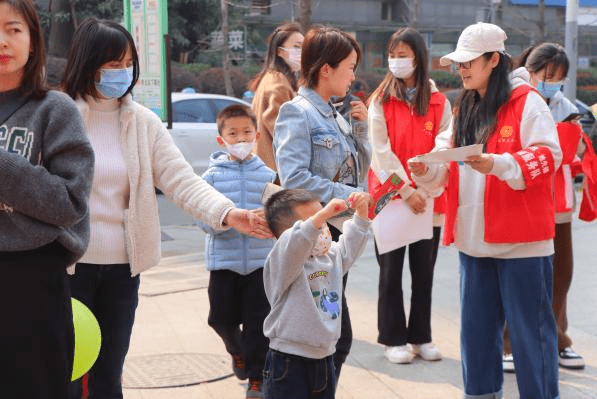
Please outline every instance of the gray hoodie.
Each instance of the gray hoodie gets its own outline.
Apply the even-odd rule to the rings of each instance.
[[[65,94],[51,90],[41,99],[31,99],[13,114],[0,128],[0,251],[22,251],[35,249],[57,240],[69,251],[65,266],[75,262],[85,251],[89,238],[89,223],[88,200],[93,174],[94,154],[86,135],[81,116],[73,101]],[[18,98],[18,92],[0,93],[0,106]]]
[[[333,243],[327,255],[315,257],[310,255],[321,231],[315,228],[311,221],[298,221],[281,235],[267,258],[264,269],[264,287],[272,309],[264,322],[264,335],[270,339],[270,348],[286,353],[314,359],[322,359],[334,353],[336,343],[340,335],[341,320],[342,278],[363,251],[369,235],[368,230],[370,222],[355,215],[352,219],[345,222],[339,242]]]

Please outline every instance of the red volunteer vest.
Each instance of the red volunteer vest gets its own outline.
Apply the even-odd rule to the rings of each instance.
[[[407,160],[417,155],[428,153],[434,148],[435,138],[438,134],[445,105],[446,98],[441,92],[435,92],[431,94],[427,115],[421,117],[405,102],[392,97],[383,104],[384,115],[392,150],[405,168],[412,187],[416,186],[407,167]],[[373,193],[380,188],[381,184],[371,169],[369,169],[368,178],[369,192]],[[434,213],[444,213],[445,203],[445,195],[443,194],[434,200]]]
[[[576,153],[581,137],[581,129],[578,124],[571,122],[561,122],[556,124],[559,139],[563,157],[561,166],[556,172],[554,182],[555,204],[555,209],[556,213],[561,213],[570,212],[573,208],[566,202],[566,193],[567,189],[563,169],[564,165],[569,165],[571,169],[571,176],[574,177],[578,172],[573,165],[575,159]]]
[[[555,213],[552,186],[552,180],[554,172],[554,162],[552,152],[546,147],[534,146],[523,149],[520,140],[520,125],[528,91],[535,90],[526,84],[513,90],[510,99],[498,111],[496,128],[489,138],[485,152],[498,154],[511,153],[521,168],[525,180],[526,190],[514,190],[493,175],[486,174],[484,200],[484,240],[489,243],[520,243],[546,240],[555,237]],[[454,241],[454,231],[459,199],[459,172],[457,163],[451,162],[449,180],[447,188],[447,204],[444,239],[444,244],[448,245]]]

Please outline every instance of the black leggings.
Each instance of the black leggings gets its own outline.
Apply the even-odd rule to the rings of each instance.
[[[434,268],[437,255],[441,227],[433,227],[433,238],[419,241],[408,246],[409,256],[409,266],[411,274],[412,284],[411,304],[409,318],[407,323],[404,307],[402,284],[403,266],[406,247],[402,247],[387,253],[380,255],[375,247],[377,259],[380,266],[378,310],[378,343],[388,346],[401,346],[407,343],[420,344],[431,342],[431,305]]]
[[[7,398],[49,399],[63,399],[67,397],[67,392],[72,373],[74,338],[70,292],[66,269],[67,251],[58,243],[53,243],[31,251],[7,252],[0,252],[0,318],[3,322],[0,328],[0,358],[5,366],[0,374],[1,396]]]

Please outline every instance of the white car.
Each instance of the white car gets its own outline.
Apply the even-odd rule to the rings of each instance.
[[[170,132],[174,141],[196,173],[200,175],[208,168],[210,155],[219,148],[216,139],[218,133],[216,121],[217,114],[223,109],[232,104],[242,104],[250,107],[252,105],[237,98],[224,95],[197,93],[172,93],[172,128]]]

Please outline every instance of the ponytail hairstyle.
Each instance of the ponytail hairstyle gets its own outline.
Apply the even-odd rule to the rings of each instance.
[[[266,56],[262,70],[257,74],[255,78],[250,81],[248,85],[249,89],[254,92],[256,91],[264,75],[271,71],[276,71],[281,73],[290,81],[291,85],[295,91],[298,89],[298,77],[291,69],[285,60],[277,54],[277,51],[290,36],[295,33],[302,33],[302,29],[298,23],[291,22],[283,24],[277,27],[267,39],[267,43],[268,47]]]
[[[389,40],[387,46],[388,56],[397,45],[401,42],[407,44],[412,50],[414,54],[415,72],[414,70],[416,93],[412,103],[417,114],[423,116],[427,114],[431,95],[431,85],[429,81],[428,62],[428,55],[425,42],[419,32],[412,28],[401,28],[392,35]],[[373,99],[380,98],[382,103],[386,102],[392,97],[407,102],[406,87],[403,80],[395,77],[389,70],[380,84],[369,98]]]
[[[319,71],[327,64],[334,69],[355,50],[357,57],[355,70],[361,59],[362,55],[361,49],[356,39],[346,32],[334,27],[326,26],[317,26],[310,29],[305,36],[302,49],[301,58],[301,77],[300,84],[311,89],[315,89],[319,83]]]
[[[497,121],[497,113],[500,107],[507,102],[511,94],[512,89],[509,77],[512,64],[510,56],[499,51],[499,62],[490,75],[486,94],[482,98],[476,90],[464,90],[456,102],[456,113],[454,117],[453,145],[458,147],[480,143],[484,145],[495,129]],[[488,52],[482,55],[487,62],[495,52]]]
[[[559,71],[562,71],[562,77],[566,77],[569,69],[569,60],[563,47],[556,43],[544,43],[530,47],[524,50],[517,60],[517,67],[526,67],[529,72],[534,73],[544,70],[545,74],[545,77],[549,78]]]

